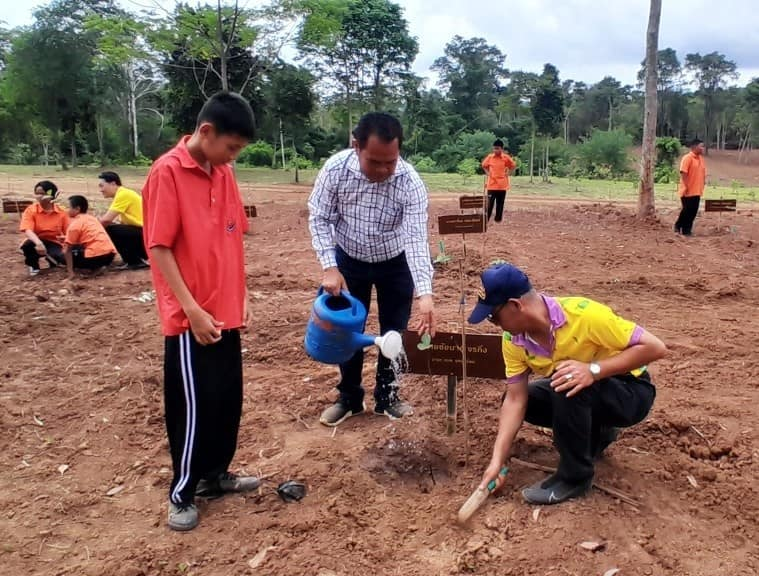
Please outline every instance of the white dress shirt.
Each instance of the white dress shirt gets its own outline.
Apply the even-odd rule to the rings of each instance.
[[[339,245],[350,257],[363,262],[375,263],[389,260],[405,252],[418,297],[432,293],[432,268],[427,234],[428,202],[426,187],[413,167],[399,157],[394,174],[383,182],[371,183],[361,171],[358,156],[354,149],[347,149],[329,158],[318,175],[308,203],[310,215],[309,224],[313,246],[324,269],[336,266],[335,246]]]

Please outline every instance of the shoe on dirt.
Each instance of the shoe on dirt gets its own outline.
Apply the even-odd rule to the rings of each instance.
[[[196,488],[195,496],[210,499],[218,498],[228,493],[240,493],[249,492],[258,489],[261,485],[261,480],[254,476],[240,476],[227,472],[220,475],[218,478],[210,480],[201,479]]]
[[[555,474],[548,478],[522,490],[523,497],[528,503],[539,505],[548,505],[557,504],[573,498],[581,497],[588,493],[592,486],[592,479],[587,480],[579,483],[569,483],[563,480],[558,479]]]
[[[364,403],[360,409],[352,409],[338,400],[336,403],[326,408],[322,413],[319,420],[321,424],[331,427],[337,426],[347,419],[363,412],[367,409]]]
[[[40,269],[39,268],[35,268],[30,266],[28,269],[29,271],[29,276],[33,277],[39,275],[40,271]]]
[[[168,525],[171,530],[178,531],[188,531],[193,529],[199,524],[199,517],[197,507],[193,504],[179,505],[169,502],[168,517]]]
[[[397,400],[388,404],[380,404],[376,405],[374,410],[375,414],[382,415],[387,417],[392,420],[397,420],[414,413],[411,405],[400,400]]]
[[[144,260],[141,259],[137,262],[128,264],[126,267],[129,270],[140,270],[150,268],[150,266],[148,262]]]

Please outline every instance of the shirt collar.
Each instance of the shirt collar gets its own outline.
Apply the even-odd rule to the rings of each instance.
[[[366,180],[366,177],[361,170],[357,152],[353,149],[350,154],[346,166],[349,170],[362,179]],[[399,157],[394,173],[390,177],[388,181],[393,179],[398,176],[408,172],[407,165],[403,158]]]
[[[555,331],[565,325],[567,321],[566,316],[560,304],[556,299],[541,293],[540,295],[548,311],[551,328],[552,339]],[[513,344],[527,349],[531,351],[536,351],[542,353],[551,351],[543,351],[541,347],[528,338],[525,333],[513,335],[512,340]]]
[[[191,169],[199,169],[208,175],[205,169],[199,165],[189,152],[187,144],[191,136],[189,135],[184,135],[171,152],[179,159],[181,167]],[[217,171],[212,169],[212,174]]]
[[[43,213],[45,212],[40,202],[36,201],[35,203],[34,201],[34,206],[37,213]],[[54,202],[52,206],[52,212],[62,212],[63,210],[61,207]]]

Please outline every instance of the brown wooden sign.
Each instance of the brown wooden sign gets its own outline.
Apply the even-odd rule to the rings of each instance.
[[[2,200],[3,209],[3,213],[22,213],[28,207],[33,204],[33,200],[20,200],[4,198]]]
[[[454,375],[460,378],[462,373],[461,333],[437,333],[427,350],[419,350],[418,346],[420,339],[416,332],[406,331],[403,335],[404,346],[408,359],[408,372],[415,374]],[[504,362],[502,354],[502,337],[497,335],[468,335],[466,336],[467,356],[467,377],[495,379],[506,379]]]
[[[737,199],[724,199],[714,200],[706,199],[705,202],[705,212],[735,212],[737,209]]]
[[[459,215],[443,215],[438,217],[438,222],[439,232],[441,235],[452,234],[464,234],[483,233],[485,230],[483,214],[461,214]]]
[[[245,205],[244,208],[247,218],[250,218],[257,217],[257,210],[255,205]]]
[[[461,210],[470,209],[482,209],[484,205],[484,197],[480,195],[475,196],[463,196],[459,197],[459,205]]]

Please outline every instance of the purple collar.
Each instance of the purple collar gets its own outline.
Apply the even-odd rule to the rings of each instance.
[[[554,335],[555,331],[565,325],[567,320],[563,310],[557,300],[542,293],[540,295],[549,313],[549,317],[551,325],[551,350],[546,350],[539,344],[527,336],[527,334],[517,334],[512,336],[511,342],[515,345],[524,348],[529,354],[549,358],[552,356],[552,351],[555,343],[555,339]]]

